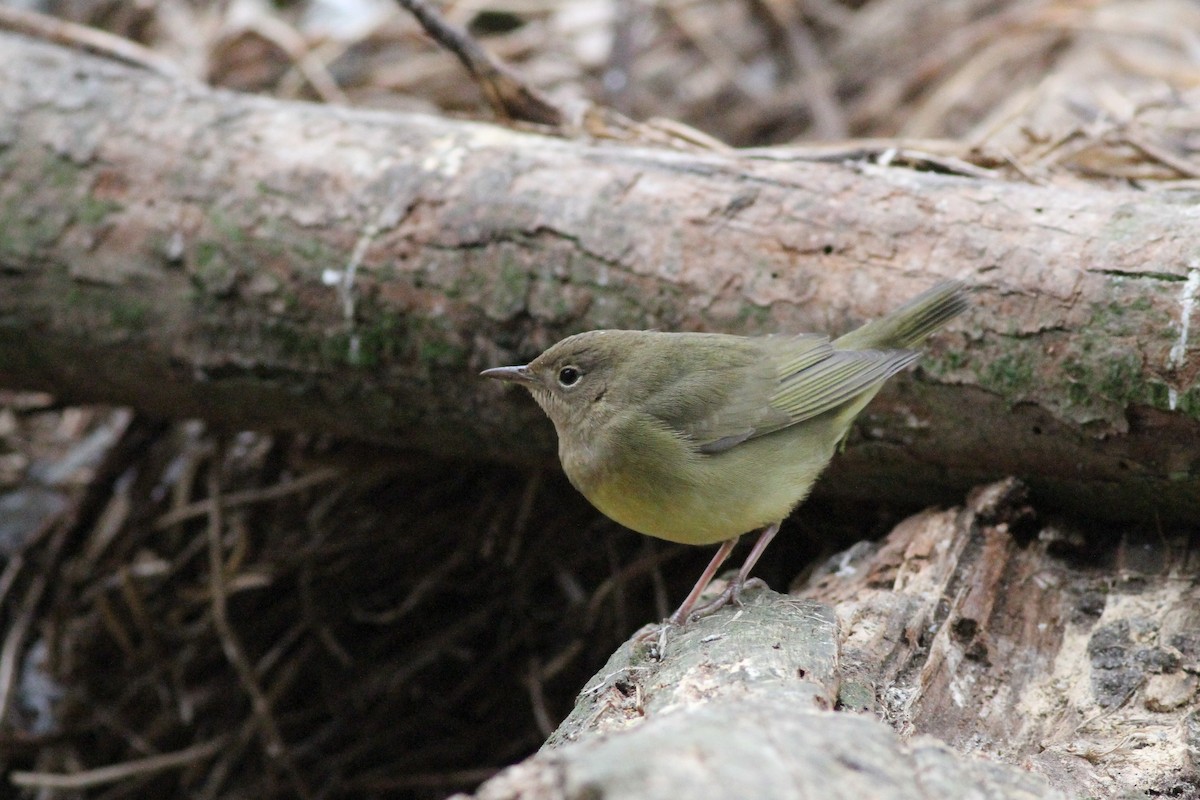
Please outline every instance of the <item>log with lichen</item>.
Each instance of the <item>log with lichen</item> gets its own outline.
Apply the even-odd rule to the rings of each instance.
[[[1200,518],[1200,403],[1194,210],[1185,197],[1116,191],[1092,192],[858,162],[816,163],[779,151],[691,153],[550,138],[480,124],[278,102],[210,90],[10,35],[0,36],[0,175],[0,385],[49,390],[65,401],[127,404],[164,417],[202,416],[223,426],[317,430],[448,455],[550,462],[554,433],[530,402],[473,378],[479,368],[524,360],[567,333],[600,327],[763,332],[847,329],[948,276],[975,284],[975,309],[935,339],[918,372],[887,388],[862,418],[820,492],[921,501],[950,499],[981,480],[1019,473],[1045,503],[1110,517]]]

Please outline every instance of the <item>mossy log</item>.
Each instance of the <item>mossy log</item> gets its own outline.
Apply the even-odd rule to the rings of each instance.
[[[917,372],[898,379],[870,406],[820,490],[860,497],[946,502],[977,483],[1014,473],[1027,479],[1042,502],[1111,518],[1200,519],[1200,355],[1197,347],[1200,239],[1191,195],[1055,187],[854,161],[822,163],[785,150],[690,153],[551,137],[485,124],[282,102],[218,91],[5,33],[0,44],[0,385],[49,390],[65,402],[117,403],[165,416],[201,416],[223,426],[316,430],[446,455],[551,462],[554,432],[528,398],[474,378],[481,367],[523,362],[566,333],[612,327],[736,332],[844,331],[950,276],[976,285],[974,309],[937,337]]]

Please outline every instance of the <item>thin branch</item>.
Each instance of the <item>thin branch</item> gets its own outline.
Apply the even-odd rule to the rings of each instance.
[[[0,29],[8,30],[110,58],[128,65],[142,68],[163,76],[182,80],[186,77],[177,64],[163,57],[159,54],[135,42],[98,29],[70,22],[35,12],[0,5]]]
[[[301,776],[282,738],[269,703],[247,658],[228,617],[227,592],[222,543],[223,522],[220,477],[221,451],[218,447],[208,473],[208,489],[209,523],[208,527],[209,579],[213,619],[226,658],[234,668],[244,689],[250,697],[259,730],[265,740],[267,755],[283,766],[296,793],[306,800],[312,796]]]
[[[18,664],[25,645],[25,639],[47,587],[47,576],[54,573],[53,565],[57,564],[68,534],[77,520],[82,499],[75,501],[75,505],[60,516],[47,521],[30,539],[23,550],[14,557],[0,580],[4,591],[0,596],[2,601],[26,563],[25,553],[52,531],[46,550],[49,565],[38,571],[30,583],[18,616],[9,629],[0,648],[0,726],[4,725],[12,700],[14,687],[18,673]]]
[[[3,646],[0,650],[0,725],[4,722],[10,707],[13,695],[12,690],[16,682],[19,660],[24,648],[25,640],[46,587],[47,582],[45,573],[39,573],[33,580],[27,593],[20,615],[12,625],[4,639]]]
[[[538,91],[524,82],[503,62],[485,49],[464,30],[448,22],[442,15],[423,0],[396,0],[400,5],[411,13],[434,40],[454,54],[477,81],[496,114],[505,120],[518,120],[562,128],[567,118],[565,112]]]
[[[222,737],[178,751],[149,757],[70,774],[14,771],[10,774],[10,782],[17,787],[56,790],[82,790],[174,768],[183,767],[216,755],[227,740]]]
[[[341,470],[330,468],[320,468],[296,479],[265,488],[242,491],[228,495],[221,500],[223,510],[275,500],[304,490],[336,478],[341,474]],[[159,517],[154,524],[156,530],[164,530],[192,518],[211,514],[212,497],[175,508]]]

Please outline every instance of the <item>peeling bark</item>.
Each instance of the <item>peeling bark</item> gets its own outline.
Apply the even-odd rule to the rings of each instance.
[[[0,385],[49,389],[65,401],[128,404],[158,415],[201,416],[230,427],[301,428],[447,454],[550,461],[554,432],[530,401],[473,378],[482,367],[525,361],[564,334],[601,327],[763,332],[844,329],[889,309],[943,277],[961,277],[978,286],[976,308],[936,339],[916,375],[897,379],[868,410],[823,488],[856,497],[944,500],[983,480],[1019,473],[1046,503],[1113,518],[1200,519],[1200,369],[1195,316],[1200,287],[1194,203],[1175,193],[1086,191],[975,179],[859,163],[809,163],[782,150],[699,155],[559,140],[473,123],[284,103],[204,89],[11,35],[0,39]]]
[[[730,608],[667,634],[665,658],[654,659],[655,640],[626,643],[580,694],[576,708],[538,754],[479,787],[478,800],[619,796],[625,798],[723,797],[820,798],[920,798],[1193,797],[1200,789],[1199,606],[1195,534],[1166,532],[1159,540],[1088,543],[1086,533],[1038,520],[1020,483],[1006,480],[974,492],[964,508],[923,512],[901,523],[882,543],[863,544],[834,559],[791,597],[760,591],[741,609]]]

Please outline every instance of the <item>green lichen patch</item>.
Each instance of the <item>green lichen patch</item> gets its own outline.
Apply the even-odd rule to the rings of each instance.
[[[739,330],[743,331],[748,334],[760,334],[771,333],[769,329],[773,320],[771,306],[753,304],[745,301],[739,308],[736,320]]]
[[[449,369],[454,370],[463,370],[468,366],[469,350],[460,333],[449,319],[437,317],[407,317],[403,341],[407,347],[407,351],[426,372]]]
[[[216,238],[222,241],[227,245],[240,244],[245,243],[248,238],[244,225],[240,223],[222,210],[214,208],[210,210],[207,216],[208,223]]]
[[[189,266],[192,277],[197,289],[213,296],[227,296],[235,286],[239,272],[235,264],[231,262],[226,251],[221,242],[210,240],[201,240],[194,245]]]
[[[1060,384],[1065,391],[1065,395],[1069,406],[1081,409],[1093,409],[1111,404],[1122,407],[1140,392],[1135,387],[1140,379],[1141,371],[1140,362],[1135,359],[1131,361],[1123,355],[1114,357],[1107,348],[1104,355],[1093,352],[1089,358],[1068,357],[1058,364],[1058,371],[1064,380]]]
[[[1194,386],[1188,390],[1183,392],[1177,392],[1174,403],[1174,409],[1194,419],[1200,420],[1200,386]],[[1164,386],[1164,395],[1169,395]]]
[[[42,162],[40,166],[44,171],[41,177],[45,184],[54,189],[72,189],[80,184],[82,170],[79,165],[66,158],[49,158]]]
[[[322,270],[332,267],[339,268],[343,266],[348,257],[347,253],[338,252],[331,249],[326,242],[318,237],[303,237],[299,238],[290,238],[283,247],[285,251],[290,254],[292,263],[307,265],[308,268],[301,271],[319,276]]]
[[[101,337],[110,341],[124,341],[142,336],[157,323],[157,316],[154,305],[149,298],[137,295],[126,287],[117,288],[72,280],[64,273],[54,280],[63,284],[63,291],[55,296],[61,297],[61,307],[66,315],[65,319],[74,320],[78,325],[78,332],[92,338]]]
[[[953,372],[966,367],[969,362],[967,355],[964,351],[957,349],[948,349],[934,356],[927,355],[922,358],[922,363],[928,370],[934,374]]]
[[[998,336],[973,346],[968,360],[963,353],[953,351],[927,355],[921,364],[931,375],[955,374],[962,379],[964,368],[974,374],[976,384],[1013,404],[1031,400],[1078,424],[1097,426],[1097,430],[1121,429],[1125,424],[1125,411],[1134,404],[1196,416],[1196,389],[1179,394],[1172,405],[1170,388],[1156,373],[1137,339],[1111,336],[1089,329],[1069,333],[1054,331],[1035,336]]]
[[[1173,275],[1160,276],[1140,275],[1135,278],[1124,275],[1110,277],[1104,295],[1104,300],[1089,305],[1090,318],[1079,334],[1086,337],[1136,337],[1144,343],[1157,340],[1168,341],[1177,335],[1175,312],[1177,308],[1176,297],[1179,283]]]
[[[1036,366],[1037,362],[1026,343],[1011,339],[1008,344],[1011,348],[1010,352],[1002,353],[987,362],[978,375],[980,385],[985,388],[1013,401],[1024,399],[1035,387]]]
[[[89,196],[81,201],[76,210],[76,220],[85,225],[98,225],[111,215],[120,212],[123,208],[122,204],[109,200],[102,200]]]
[[[20,268],[24,260],[38,255],[53,245],[62,235],[70,223],[71,214],[68,209],[60,208],[49,211],[16,197],[6,198],[0,209],[0,261]]]
[[[347,330],[330,335],[323,350],[323,355],[330,361],[354,367],[373,369],[402,358],[407,340],[407,329],[406,318],[399,314],[388,312],[377,312],[364,315]]]
[[[428,340],[420,343],[418,351],[418,357],[421,363],[428,366],[447,367],[465,366],[469,354],[466,347],[444,340]]]
[[[469,351],[449,321],[419,317],[377,308],[360,308],[358,317],[351,325],[342,325],[333,330],[301,327],[280,322],[263,327],[263,352],[273,353],[295,367],[349,367],[357,370],[378,371],[401,365],[407,367],[415,366],[425,372],[449,369],[461,370],[467,366]]]
[[[1123,406],[1149,399],[1153,393],[1143,376],[1143,368],[1141,356],[1136,353],[1110,353],[1107,358],[1102,360],[1096,373],[1096,388],[1101,397]]]
[[[112,326],[131,332],[143,332],[151,320],[151,306],[146,302],[136,299],[131,299],[112,303],[110,310],[110,318]]]
[[[486,307],[488,315],[494,319],[503,320],[511,319],[525,310],[532,275],[526,254],[518,252],[511,243],[505,243],[499,246],[498,259],[499,266],[496,271],[489,300]]]

